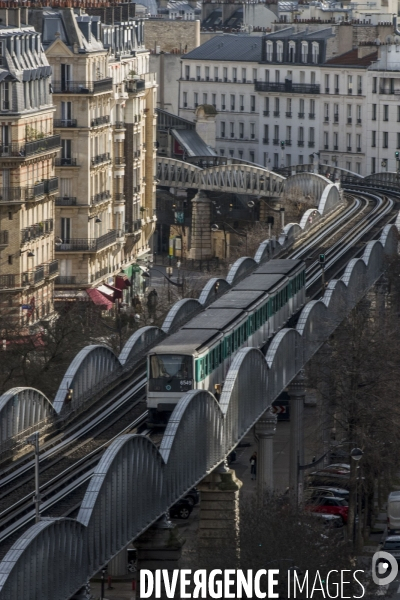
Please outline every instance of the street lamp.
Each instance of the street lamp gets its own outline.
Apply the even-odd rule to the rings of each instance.
[[[105,582],[106,567],[102,569],[101,582],[101,599],[99,600],[104,600]]]
[[[26,444],[34,446],[35,456],[35,492],[34,496],[35,510],[35,521],[37,524],[40,520],[40,501],[39,474],[39,433],[38,431],[29,436],[26,440]]]

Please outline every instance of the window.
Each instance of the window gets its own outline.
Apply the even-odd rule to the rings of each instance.
[[[246,83],[246,68],[242,68],[242,82],[245,83]]]
[[[302,42],[301,45],[301,57],[302,63],[307,63],[308,55],[308,42]]]
[[[271,41],[267,41],[266,46],[266,60],[268,61],[272,61],[273,59],[273,42]]]
[[[251,112],[255,112],[256,108],[256,100],[255,96],[251,95],[250,98],[250,108]]]
[[[299,110],[298,117],[300,118],[304,118],[304,99],[300,99],[299,104]]]
[[[358,134],[356,136],[356,146],[357,152],[361,152],[361,136],[362,135]]]
[[[286,143],[290,142],[289,143],[291,144],[292,131],[292,127],[291,126],[287,126],[286,129]]]
[[[334,75],[334,82],[335,94],[339,94],[339,75]]]
[[[274,104],[274,116],[277,117],[280,115],[280,101],[279,97],[275,97]]]
[[[196,91],[194,94],[194,106],[195,108],[198,107],[198,94]]]
[[[376,159],[377,158],[373,157],[371,159],[371,173],[375,173],[376,171]]]
[[[71,165],[72,163],[72,140],[70,139],[65,139],[61,140],[61,164],[64,165]]]
[[[351,152],[352,148],[351,139],[351,133],[349,133],[346,135],[347,141],[347,151],[350,152]]]
[[[357,162],[356,165],[356,172],[357,174],[361,174],[361,163]]]
[[[389,105],[383,105],[383,121],[388,121],[389,119]]]
[[[219,71],[218,67],[214,67],[214,80],[217,81],[218,81],[219,77]]]
[[[347,121],[348,123],[352,123],[352,106],[353,105],[349,104],[347,106]]]
[[[388,132],[383,132],[383,148],[388,148]]]
[[[8,214],[8,220],[13,220],[13,215],[11,211],[9,211]]]
[[[377,93],[377,77],[373,77],[372,86],[372,93]],[[375,172],[375,169],[371,171],[374,172]],[[374,158],[373,160],[375,160]]]
[[[280,72],[279,70],[275,70],[275,83],[279,83],[280,81]]]
[[[397,133],[397,144],[396,148],[399,149],[400,147],[400,133]]]
[[[266,69],[265,71],[264,78],[265,82],[267,82],[267,84],[270,80],[270,74],[269,70]]]
[[[274,153],[274,168],[278,168],[279,166],[279,155],[278,153]]]
[[[244,111],[244,96],[242,95],[239,96],[240,111]]]
[[[196,68],[196,77],[197,81],[200,81],[201,77],[201,68],[202,67],[198,66]]]
[[[280,143],[279,142],[279,125],[275,125],[274,128],[274,144]]]
[[[348,94],[350,94],[350,96],[353,92],[352,88],[353,84],[353,77],[352,75],[348,75],[347,79],[348,87]]]
[[[328,132],[324,132],[324,149],[327,150],[328,150],[329,146],[329,134]]]
[[[225,94],[221,94],[221,110],[225,110],[226,106],[225,99]]]
[[[72,116],[72,102],[61,102],[61,119],[65,125],[71,124]]]
[[[239,150],[238,152],[240,160],[241,159],[243,159],[243,150]]]
[[[264,116],[269,116],[269,97],[266,97],[264,100]]]
[[[216,107],[216,102],[217,102],[216,98],[216,94],[212,94],[212,104],[214,107],[215,109]]]
[[[318,42],[313,42],[312,45],[312,61],[314,64],[318,64],[319,58],[319,46]]]
[[[339,133],[335,132],[334,131],[333,136],[334,150],[338,151],[338,134]]]
[[[250,162],[255,162],[255,155],[254,151],[249,151],[249,154]]]
[[[250,123],[250,135],[251,139],[255,139],[255,123]]]
[[[225,122],[223,121],[222,120],[220,125],[221,127],[221,138],[225,138],[226,131],[225,126]]]
[[[286,167],[290,167],[291,165],[291,154],[286,154]]]
[[[298,140],[303,142],[304,140],[304,129],[303,127],[299,127],[298,132]]]
[[[282,62],[283,60],[283,43],[282,41],[278,41],[276,46],[277,50],[277,62]]]
[[[303,163],[303,155],[299,155],[298,162],[298,164],[302,165]]]
[[[207,104],[208,102],[208,95],[207,93],[203,93],[203,104]]]
[[[329,74],[326,74],[325,77],[325,93],[329,93],[330,91],[330,84],[329,82],[330,78]]]
[[[371,147],[376,147],[376,131],[371,131]]]
[[[233,82],[237,82],[237,68],[233,68],[232,71],[232,76]]]
[[[376,120],[377,118],[377,106],[376,104],[372,104],[372,120]]]
[[[225,152],[225,150],[224,149],[220,149],[220,155],[223,156],[224,156]]]
[[[309,103],[309,118],[311,119],[315,118],[315,100],[310,100]]]
[[[224,67],[223,70],[223,78],[224,82],[227,82],[228,80],[228,71],[227,67]]]
[[[361,124],[362,122],[362,107],[361,105],[357,105],[356,109],[357,119],[357,124]]]
[[[310,127],[309,130],[309,142],[312,144],[314,144],[315,140],[315,131],[314,127]]]
[[[13,263],[13,255],[8,255],[8,264],[12,265]]]
[[[183,92],[183,107],[186,108],[188,106],[187,101],[187,92]]]
[[[205,80],[208,81],[210,80],[210,69],[209,67],[205,67]]]
[[[264,167],[268,167],[268,153],[266,152],[265,151],[263,157],[264,163]]]
[[[269,127],[266,123],[266,125],[264,125],[264,135],[263,142],[264,144],[268,144],[269,142]],[[399,133],[398,135],[400,135]],[[265,164],[264,166],[266,166]]]
[[[352,167],[351,161],[347,161],[349,162],[346,162],[346,169],[349,171],[351,171]]]
[[[397,121],[400,122],[400,105],[398,105],[397,108]]]
[[[258,72],[257,74],[257,69],[255,68],[253,68],[253,82],[257,82]]]
[[[295,42],[291,41],[289,41],[289,62],[291,63],[295,63],[296,61],[296,57]]]
[[[329,121],[329,105],[330,104],[326,103],[324,105],[324,121],[327,122]]]
[[[286,115],[287,117],[291,116],[292,110],[292,100],[291,98],[287,98],[286,105]]]
[[[235,137],[234,128],[234,122],[230,122],[230,137],[233,138]]]
[[[231,111],[235,111],[235,95],[231,95],[230,98]]]
[[[316,82],[316,76],[315,72],[312,71],[310,75],[310,82],[311,84],[315,84]]]
[[[239,138],[242,139],[244,138],[244,124],[245,123],[241,122],[239,124]]]
[[[234,150],[232,149],[229,150],[229,154],[232,158],[234,155]]]
[[[61,239],[63,240],[63,243],[68,243],[71,238],[71,219],[69,218],[61,218],[61,227],[60,231],[61,235]]]
[[[362,76],[357,76],[357,94],[360,95],[362,94]]]

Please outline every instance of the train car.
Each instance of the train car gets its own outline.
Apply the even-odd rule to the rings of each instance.
[[[148,353],[147,405],[149,412],[149,424],[165,423],[181,396],[191,389],[206,389],[212,392],[221,388],[236,352],[242,347],[256,347],[261,349],[275,333],[287,323],[288,319],[305,304],[305,264],[298,260],[271,260],[260,267],[187,323],[176,333],[167,338]]]

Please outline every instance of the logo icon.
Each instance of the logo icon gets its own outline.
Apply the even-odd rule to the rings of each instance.
[[[388,585],[396,579],[398,572],[398,564],[396,559],[390,554],[384,551],[377,551],[372,558],[372,576],[374,583],[381,586]]]
[[[169,391],[171,390],[171,386],[170,385],[166,385],[166,390]]]

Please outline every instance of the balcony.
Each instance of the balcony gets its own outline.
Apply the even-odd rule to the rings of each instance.
[[[259,81],[255,82],[255,91],[262,92],[273,92],[305,94],[320,94],[320,84],[295,84],[288,80],[283,83],[269,82],[263,82]]]
[[[50,219],[43,222],[28,227],[21,230],[21,244],[24,244],[42,236],[49,234],[53,231],[53,219]]]
[[[244,110],[244,106],[240,106],[240,111],[243,112]]]
[[[92,283],[101,278],[106,276],[109,272],[108,267],[103,267],[105,268],[100,269],[93,274],[90,275],[90,282]]]
[[[274,111],[273,116],[275,117],[279,117],[280,115],[280,111]]]
[[[269,143],[269,138],[263,138],[263,144],[268,145]]]
[[[136,233],[140,231],[142,226],[142,221],[141,219],[137,219],[130,224],[126,226],[125,231],[126,234],[132,233]]]
[[[339,121],[339,115],[334,115],[334,123],[338,123]]]
[[[351,146],[347,146],[347,152],[351,152],[352,151],[352,147]]]
[[[285,113],[287,118],[292,118],[292,112],[287,112]]]
[[[76,158],[68,157],[64,157],[62,158],[56,158],[55,161],[55,166],[58,167],[75,167],[80,166],[77,164],[77,160]]]
[[[110,199],[111,198],[111,194],[109,190],[104,191],[91,196],[91,204],[93,205]]]
[[[92,158],[91,161],[91,167],[95,167],[100,165],[111,161],[110,153],[103,153]]]
[[[135,150],[133,153],[133,158],[140,158],[141,154],[141,150]],[[222,135],[221,133],[221,136],[222,137],[225,137],[223,136]]]
[[[303,112],[299,112],[298,114],[298,118],[303,119],[305,115],[305,113]]]
[[[298,140],[298,147],[304,147],[304,140]]]
[[[328,87],[325,88],[325,93],[328,94],[330,93],[330,88]]]
[[[58,206],[76,206],[77,202],[77,198],[75,197],[69,197],[66,196],[62,197],[56,197],[55,200],[55,205]]]
[[[362,88],[358,88],[357,93],[358,95],[362,95]]]
[[[338,145],[334,145],[334,150],[337,151],[338,151]]]
[[[44,264],[45,273],[45,277],[52,277],[56,275],[58,273],[59,269],[58,260],[54,260],[52,261]]]
[[[357,123],[359,126],[362,122],[362,119],[360,118],[357,119]]]
[[[125,129],[125,127],[126,127],[124,122],[122,121],[116,121],[115,124],[115,129],[119,129],[120,130]]]
[[[126,164],[126,160],[125,157],[116,156],[115,158],[114,156],[114,164],[117,165],[124,165]]]
[[[52,178],[47,180],[44,180],[44,189],[45,193],[49,195],[54,193],[58,191],[59,184],[58,181],[59,181],[57,177]]]
[[[309,141],[308,143],[308,147],[309,147],[311,148],[315,146],[315,142],[313,141]]]
[[[315,113],[309,113],[309,119],[313,119],[311,120],[315,119]]]
[[[325,116],[324,118],[324,122],[326,123],[329,122],[329,116]]]
[[[145,89],[145,81],[143,80],[137,79],[139,80],[133,80],[127,81],[125,86],[128,93],[136,93],[143,92]]]
[[[45,276],[45,270],[43,265],[38,267],[37,267],[35,271],[30,271],[22,273],[22,284],[25,285],[35,285],[40,283],[44,280]]]
[[[91,82],[85,81],[52,81],[52,90],[54,94],[93,94],[107,92],[111,92],[113,88],[113,82],[112,78],[106,78]]]
[[[116,230],[112,230],[98,238],[72,238],[67,240],[63,240],[61,243],[56,243],[55,248],[56,252],[71,252],[75,251],[82,252],[96,252],[106,247],[115,243],[117,238],[117,234]]]
[[[273,140],[273,145],[279,145],[279,137],[278,139],[276,138],[274,139]]]
[[[347,124],[352,124],[352,119],[353,118],[349,117],[347,119]]]
[[[292,140],[290,139],[288,140],[286,140],[285,143],[286,146],[291,146],[292,144]]]
[[[108,124],[110,123],[110,119],[109,115],[104,115],[106,116],[103,116],[92,119],[91,123],[91,127],[95,127],[103,125]]]
[[[329,146],[330,145],[325,144],[324,147],[325,150],[328,150]]]
[[[264,110],[263,113],[264,116],[269,116],[270,112],[269,110]]]
[[[348,95],[352,95],[352,93],[353,93],[351,88],[349,88],[348,91]]]
[[[75,285],[76,283],[76,276],[60,276],[60,275],[56,277],[55,281],[55,285]]]
[[[77,120],[75,119],[55,119],[53,122],[54,127],[57,128],[76,128],[77,126]]]
[[[362,150],[361,147],[357,147],[357,151],[359,154]]]
[[[50,152],[54,152],[59,150],[61,142],[61,139],[59,135],[55,135],[26,143],[24,146],[17,143],[12,143],[4,145],[0,145],[0,159],[9,158],[22,160],[28,157]]]
[[[339,94],[339,88],[335,88],[335,94]]]
[[[117,203],[121,203],[125,202],[125,194],[123,193],[115,193],[114,196],[114,202]]]
[[[36,200],[36,199],[45,195],[45,182],[43,181],[44,182],[39,182],[34,185],[33,187],[29,187],[25,188],[25,192],[26,200],[29,201]]]

